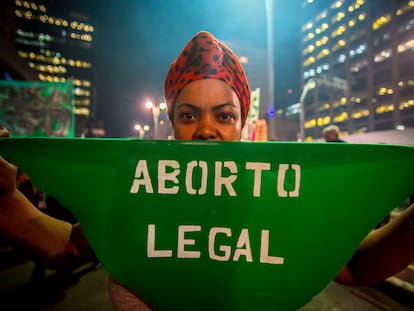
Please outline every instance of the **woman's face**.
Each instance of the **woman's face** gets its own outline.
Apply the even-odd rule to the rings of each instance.
[[[223,81],[215,79],[204,79],[195,81],[188,84],[181,92],[176,101],[173,114],[173,126],[175,139],[180,140],[213,140],[236,141],[241,139],[241,112],[240,101],[231,87]]]

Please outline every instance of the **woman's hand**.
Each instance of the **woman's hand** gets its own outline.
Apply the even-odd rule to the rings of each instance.
[[[17,167],[16,167],[10,163],[0,156],[0,195],[3,194],[7,193],[12,192],[16,189],[16,185]]]
[[[0,137],[10,137],[10,133],[7,128],[1,125],[0,126]]]

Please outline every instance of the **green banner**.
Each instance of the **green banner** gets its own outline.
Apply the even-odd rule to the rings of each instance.
[[[62,137],[74,137],[74,97],[73,86],[71,82],[49,82],[27,81],[10,81],[0,80],[0,124],[6,126],[13,137],[47,137],[51,136]]]
[[[122,139],[45,138],[41,139],[8,138],[0,140],[0,153],[28,173],[39,188],[56,198],[76,215],[105,269],[117,280],[135,290],[157,310],[296,310],[325,288],[351,257],[362,238],[388,213],[413,192],[414,147],[386,145],[369,145],[322,143],[149,141]]]

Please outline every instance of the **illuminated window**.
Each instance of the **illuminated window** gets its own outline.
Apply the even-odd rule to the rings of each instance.
[[[313,120],[306,121],[304,125],[304,127],[308,129],[311,128],[315,127],[316,125],[316,121],[315,119],[311,119]]]
[[[363,60],[361,61],[360,61],[356,63],[350,68],[350,72],[354,73],[358,73],[361,69],[365,68],[368,64],[367,60]]]
[[[378,89],[377,93],[379,96],[392,95],[393,93],[393,89],[391,88],[386,87],[382,87]]]
[[[77,115],[83,115],[87,116],[90,115],[90,109],[85,107],[75,107],[74,112]]]
[[[405,101],[404,101],[400,103],[399,108],[401,110],[407,109],[410,108],[414,108],[414,99],[410,99]]]
[[[354,111],[352,114],[352,118],[354,119],[358,119],[369,116],[369,110],[367,109],[362,109],[360,110]]]
[[[399,8],[396,12],[396,15],[402,15],[406,13],[414,8],[414,1],[412,0],[411,0],[407,3],[409,4],[405,4]]]
[[[345,13],[343,12],[338,12],[336,18],[336,22],[340,22],[345,16]]]
[[[362,44],[357,47],[358,48],[352,49],[349,51],[349,55],[351,59],[357,56],[362,54],[366,51],[367,47],[367,45],[366,44]]]
[[[344,112],[340,113],[341,114],[335,116],[334,118],[334,122],[336,123],[340,123],[345,121],[348,120],[348,114],[345,112]]]
[[[346,27],[343,25],[340,26],[331,33],[331,37],[334,38],[338,37],[336,36],[340,36],[346,31]]]
[[[306,67],[314,63],[315,62],[315,58],[314,57],[310,57],[304,61],[304,67]]]
[[[329,11],[325,10],[319,14],[316,18],[316,21],[319,21],[327,17],[328,12]]]
[[[338,0],[336,1],[331,5],[331,9],[336,9],[342,6],[342,5],[344,1],[345,0]]]
[[[407,41],[398,45],[397,49],[398,53],[402,53],[403,52],[411,49],[414,48],[414,39]]]
[[[391,21],[391,16],[392,15],[388,14],[380,17],[376,20],[373,22],[372,27],[373,30],[376,30],[383,26]]]
[[[394,111],[394,105],[392,104],[386,104],[382,105],[376,108],[376,114],[381,114]]]
[[[392,53],[391,49],[386,49],[388,50],[384,50],[378,53],[374,56],[374,62],[378,63],[383,61],[391,57]]]
[[[303,51],[303,55],[305,55],[311,53],[315,50],[315,46],[314,45],[310,45]]]
[[[317,55],[317,59],[321,59],[325,57],[330,54],[329,50],[328,49],[324,49]]]

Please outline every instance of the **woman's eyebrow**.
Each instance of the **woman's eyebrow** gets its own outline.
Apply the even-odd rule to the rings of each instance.
[[[188,103],[179,103],[181,104],[177,104],[176,109],[185,108],[186,108],[199,111],[200,110],[201,110],[198,106]]]
[[[214,111],[221,110],[219,109],[225,108],[229,106],[232,108],[238,109],[237,108],[237,106],[233,103],[222,103],[224,104],[220,104],[216,106],[214,106],[212,110]]]
[[[188,103],[179,103],[181,104],[177,104],[176,109],[180,109],[185,108],[191,109],[196,111],[200,111],[203,109],[195,105]],[[217,111],[230,106],[232,108],[237,109],[237,107],[234,103],[228,102],[230,103],[224,103],[216,105],[211,108],[212,111]]]

